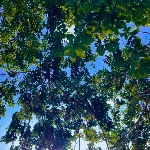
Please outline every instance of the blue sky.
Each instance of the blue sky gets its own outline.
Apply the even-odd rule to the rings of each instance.
[[[14,105],[16,106],[13,108],[7,107],[7,111],[5,117],[0,119],[0,126],[1,124],[0,131],[0,137],[4,135],[6,130],[7,129],[4,129],[8,127],[11,120],[11,118],[12,114],[20,109],[18,105]],[[91,69],[90,67],[91,63],[87,63],[87,67],[90,71],[91,74],[93,74],[97,72],[97,71],[105,68],[109,69],[107,65],[103,63],[104,56],[100,56],[102,57],[98,57],[96,61],[94,63],[95,67],[93,70],[93,68]],[[150,27],[141,27],[140,32],[136,35],[142,39],[142,43],[144,44],[148,44],[150,41],[150,34],[145,33],[142,32],[148,32],[150,33]],[[0,149],[9,150],[10,144],[7,145],[3,143],[0,143]],[[81,150],[85,150],[87,148],[86,143],[85,141],[81,140]],[[120,48],[122,48],[126,42],[122,37],[120,40]],[[106,146],[105,142],[101,142],[103,143],[99,143],[99,146],[101,146],[103,150],[107,149],[106,148]],[[91,46],[91,48],[94,54],[95,50],[94,43],[92,43]],[[4,76],[0,76],[0,80],[1,82],[4,78]],[[76,146],[75,150],[78,150],[78,144],[76,144]],[[4,72],[1,69],[0,68],[0,73]],[[34,124],[36,120],[33,120],[32,124]],[[14,99],[17,100],[17,98]]]

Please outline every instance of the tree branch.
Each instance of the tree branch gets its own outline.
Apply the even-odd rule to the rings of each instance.
[[[137,132],[136,130],[135,143],[135,150],[138,150],[138,142],[139,130],[139,121],[137,124],[137,130],[136,128]]]
[[[125,137],[127,134],[127,138],[128,137],[134,127],[138,124],[139,124],[140,120],[141,122],[142,117],[147,109],[147,107],[150,101],[150,98],[149,98],[145,105],[145,107],[144,107],[142,112],[138,119],[132,126],[128,132],[125,132],[127,133],[123,136]]]
[[[101,129],[103,137],[106,143],[107,147],[108,150],[110,150],[108,142],[104,132],[99,122],[99,121],[96,116],[92,109],[90,104],[89,104],[87,100],[85,100],[85,96],[83,97],[83,101],[87,107],[87,108],[92,115],[94,116],[98,123],[100,129]],[[86,93],[84,93],[85,94],[86,96]]]

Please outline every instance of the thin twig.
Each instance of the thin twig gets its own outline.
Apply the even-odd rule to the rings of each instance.
[[[139,31],[140,33],[149,34],[150,34],[150,32],[145,32]]]

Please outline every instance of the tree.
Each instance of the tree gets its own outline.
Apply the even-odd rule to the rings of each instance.
[[[20,106],[20,110],[13,114],[12,119],[5,136],[0,139],[7,143],[12,142],[18,139],[20,144],[16,147],[12,144],[11,149],[21,149],[28,150],[34,147],[38,150],[45,149],[69,149],[71,142],[80,136],[86,140],[91,148],[94,149],[94,145],[101,140],[105,140],[108,149],[120,150],[127,149],[140,150],[149,149],[149,121],[150,83],[148,77],[150,73],[150,50],[148,45],[142,44],[141,40],[137,35],[141,26],[149,26],[150,8],[149,0],[133,0],[121,1],[115,0],[111,1],[107,0],[103,0],[99,1],[95,0],[87,1],[81,0],[65,1],[55,1],[47,0],[37,1],[28,0],[24,1],[16,0],[15,1],[3,0],[0,4],[1,5],[0,38],[1,47],[0,52],[0,66],[6,73],[0,76],[5,76],[0,85],[0,113],[1,117],[5,117],[6,107],[7,103],[11,108],[16,103]],[[99,56],[105,56],[104,63],[108,65],[110,69],[105,68],[92,75],[86,65],[90,62],[95,62]],[[126,43],[122,49],[119,46],[121,37],[124,38]],[[32,131],[30,122],[35,117],[37,121]],[[94,41],[96,52],[94,53],[90,46]],[[66,68],[70,68],[71,72],[68,77]],[[19,95],[17,102],[13,99],[15,95]],[[110,100],[113,102],[114,106],[109,105]],[[99,131],[95,130],[95,127],[99,127]],[[149,34],[144,31],[143,34]]]

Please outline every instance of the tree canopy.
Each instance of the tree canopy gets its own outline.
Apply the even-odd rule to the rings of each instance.
[[[1,137],[1,142],[12,143],[11,150],[31,150],[34,148],[37,150],[62,150],[73,149],[70,144],[81,136],[88,144],[90,150],[98,149],[94,145],[104,139],[109,150],[148,150],[150,147],[150,135],[149,131],[150,127],[150,77],[150,48],[148,44],[142,43],[142,39],[138,37],[138,33],[145,35],[150,33],[141,31],[141,27],[146,27],[150,26],[150,5],[149,0],[54,0],[2,0],[0,3],[0,68],[5,73],[0,73],[0,117],[5,117],[6,109],[19,105],[20,109],[13,114],[9,127],[7,129],[5,136]],[[91,64],[99,65],[105,65],[109,66],[92,73],[90,72],[95,66]],[[103,59],[103,64],[94,63],[101,55]],[[35,117],[37,121],[32,127],[31,122]],[[12,145],[15,140],[19,140],[19,145]],[[94,43],[94,49],[90,46]],[[88,63],[92,68],[87,67]],[[125,41],[122,44],[121,40]]]

